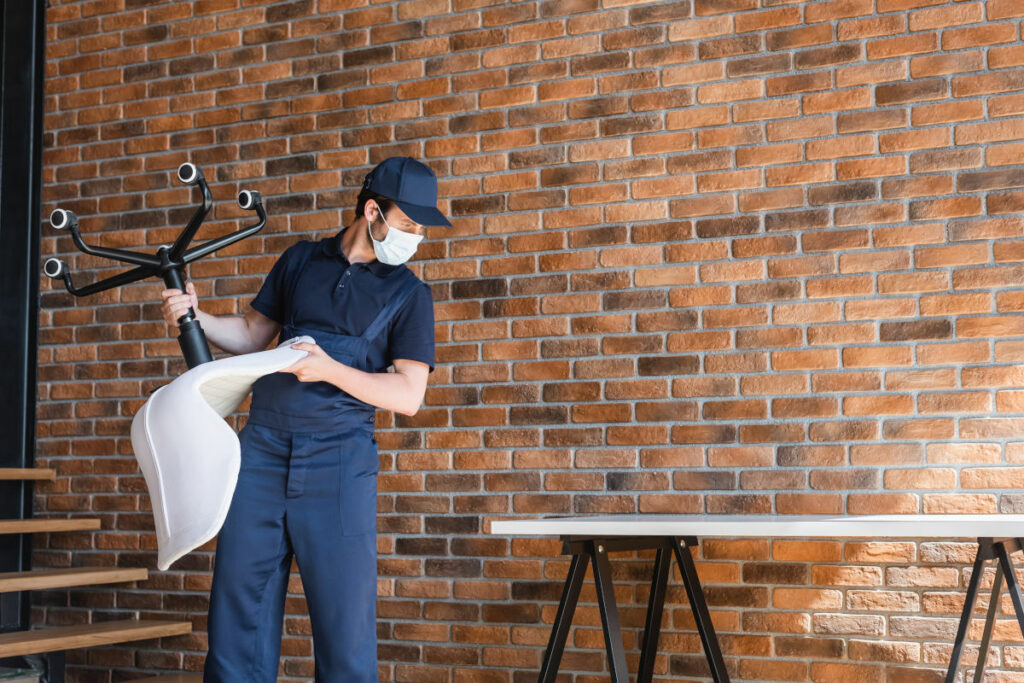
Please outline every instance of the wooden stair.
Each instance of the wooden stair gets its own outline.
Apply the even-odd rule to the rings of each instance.
[[[191,632],[191,622],[178,622],[162,620],[136,620],[132,619],[86,624],[45,628],[5,633],[0,633],[0,657],[9,657],[108,645],[124,642],[187,634]]]
[[[101,528],[99,519],[75,518],[77,519],[28,519],[20,520],[14,519],[0,520],[0,534],[37,533],[88,530],[97,530]]]
[[[28,590],[39,590],[125,582],[142,581],[148,579],[148,570],[144,568],[119,568],[77,567],[73,568],[43,569],[21,572],[0,573],[0,593]]]
[[[13,481],[36,480],[55,480],[57,472],[53,469],[41,468],[0,468],[0,481],[4,480]]]
[[[139,679],[134,679],[124,683],[202,683],[203,679],[203,675],[199,673],[193,674],[177,674],[163,675]]]
[[[188,634],[192,631],[192,622],[155,619],[123,619],[87,624],[79,624],[0,633],[0,659],[40,654],[45,658],[48,680],[64,682],[65,650],[102,646]],[[41,569],[0,573],[0,595],[36,590],[71,588],[83,586],[141,581],[148,579],[148,570],[144,568],[73,567]],[[27,519],[0,519],[0,534],[24,534],[99,530],[102,521],[91,518],[31,518]],[[0,481],[55,480],[57,471],[44,468],[0,468]],[[202,683],[202,676],[175,675],[144,679],[163,683]]]

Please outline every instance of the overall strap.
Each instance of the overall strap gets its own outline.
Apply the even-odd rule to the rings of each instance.
[[[292,273],[287,285],[288,325],[294,325],[294,316],[296,307],[295,300],[299,278],[306,265],[314,252],[319,246],[319,242],[298,243],[300,251],[297,258],[297,263]]]
[[[420,282],[409,269],[405,268],[402,275],[403,281],[370,325],[366,329],[360,337],[365,340],[371,341],[376,338],[391,321],[404,304]]]

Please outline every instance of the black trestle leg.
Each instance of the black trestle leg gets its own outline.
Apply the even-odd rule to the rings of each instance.
[[[594,572],[598,601],[601,614],[612,683],[629,683],[624,647],[612,581],[610,564],[605,549],[600,540],[586,542],[594,560]]]
[[[713,679],[717,683],[729,683],[730,680],[714,630],[689,548],[681,545],[679,538],[673,538],[672,545],[680,568],[683,581]],[[688,546],[696,544],[696,539],[685,539]]]
[[[988,608],[982,637],[979,647],[979,652],[976,664],[974,681],[981,683],[987,659],[988,650],[994,625],[998,612],[1003,580],[1002,564],[996,563],[996,570],[990,595],[990,600]]]
[[[667,584],[671,561],[671,549],[666,546],[658,547],[653,572],[647,614],[637,681],[641,683],[650,683],[652,679],[659,638]]]
[[[1009,592],[1019,627],[1024,635],[1024,600],[1022,597],[1020,585],[1015,572],[1009,552],[1004,544],[1001,543],[996,546],[996,552],[1005,577],[1008,592]]]
[[[977,553],[973,565],[965,597],[965,601],[953,646],[950,662],[945,679],[945,683],[954,683],[965,644],[969,626],[971,621],[976,602],[981,579],[984,569],[985,562],[992,557],[992,539],[979,538]]]
[[[575,609],[585,575],[589,557],[583,553],[573,555],[554,623],[538,679],[539,683],[554,683],[556,678]]]

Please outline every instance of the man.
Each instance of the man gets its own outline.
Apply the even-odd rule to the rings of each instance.
[[[421,404],[434,359],[433,303],[430,289],[403,265],[414,253],[428,226],[451,225],[436,207],[438,181],[430,168],[412,158],[390,157],[366,175],[353,223],[331,238],[295,243],[278,258],[246,316],[212,316],[200,311],[193,284],[162,292],[164,318],[173,326],[191,305],[211,342],[235,354],[261,351],[277,336],[279,342],[309,334],[317,344],[293,344],[310,354],[283,371],[262,377],[255,383],[248,421],[240,433],[241,469],[229,512],[218,537],[208,625],[209,645],[203,683],[274,683],[278,670],[285,594],[293,553],[298,563],[311,619],[317,683],[376,683],[376,475],[379,464],[373,430],[375,407],[413,416]]]

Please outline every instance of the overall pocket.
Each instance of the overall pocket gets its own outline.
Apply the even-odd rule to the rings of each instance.
[[[344,440],[340,446],[339,495],[341,533],[345,536],[376,534],[377,473],[379,468],[376,442],[371,436],[360,436]]]

